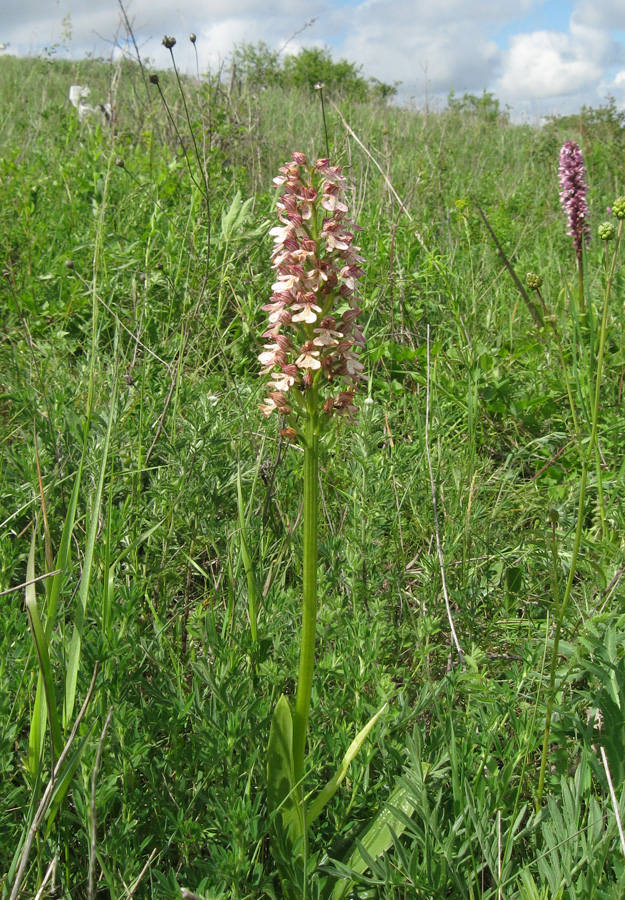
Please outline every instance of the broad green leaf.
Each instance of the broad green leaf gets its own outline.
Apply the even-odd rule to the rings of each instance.
[[[403,816],[411,816],[414,810],[409,791],[406,787],[398,785],[394,790],[388,800],[376,815],[350,854],[344,861],[345,866],[351,871],[362,875],[369,866],[365,856],[372,860],[376,859],[389,849],[393,842],[393,835],[399,837],[405,829],[406,823]],[[336,883],[332,896],[332,900],[342,900],[350,892],[353,882],[347,878]],[[398,810],[402,815],[398,815]]]
[[[85,442],[78,470],[76,474],[69,505],[62,532],[55,568],[60,571],[51,580],[48,593],[45,630],[47,639],[50,640],[55,621],[57,608],[61,590],[65,576],[68,563],[72,536],[73,532],[86,448]]]
[[[59,809],[69,789],[77,767],[83,754],[84,750],[93,730],[93,724],[84,736],[79,745],[65,765],[57,780],[51,798],[46,818],[45,839],[49,836],[53,824]]]
[[[116,384],[112,392],[108,424],[100,467],[97,489],[93,503],[87,536],[82,574],[78,595],[72,635],[68,656],[65,690],[65,702],[63,712],[63,727],[67,729],[72,719],[74,707],[83,633],[85,624],[95,545],[99,523],[99,519],[110,440],[114,418],[116,391]]]
[[[387,707],[387,703],[375,714],[350,745],[336,773],[314,800],[306,812],[306,818],[307,826],[310,826],[333,796],[344,779],[351,763],[358,753],[364,741],[376,723]]]
[[[45,739],[47,711],[45,688],[40,668],[38,675],[37,687],[31,715],[27,761],[27,768],[31,776],[35,777],[40,769]]]
[[[272,826],[277,833],[279,829],[287,839],[289,845],[293,846],[297,840],[303,836],[303,824],[301,806],[296,797],[294,779],[293,754],[293,726],[290,706],[287,698],[283,694],[276,705],[272,719],[267,755],[267,787],[268,809],[273,819]]]
[[[60,595],[68,564],[71,539],[73,531],[86,446],[85,442],[78,470],[75,479],[69,506],[65,520],[55,566],[57,574],[47,581],[47,602],[45,628],[45,638],[49,645],[56,617],[56,612]],[[47,713],[46,692],[41,671],[38,676],[35,700],[33,708],[29,738],[28,768],[33,776],[40,764],[45,736],[45,724]],[[60,749],[56,747],[57,754]]]
[[[237,191],[228,210],[222,211],[221,218],[221,240],[225,242],[230,242],[238,237],[250,218],[250,209],[254,198],[250,198],[242,203],[240,191]]]
[[[37,605],[35,585],[33,583],[35,576],[34,558],[35,550],[35,531],[33,534],[27,566],[27,585],[25,591],[25,602],[39,664],[40,673],[42,678],[54,753],[58,756],[62,751],[62,739],[54,689],[49,653],[49,642],[42,626]],[[31,744],[29,739],[29,757],[32,748],[34,756],[29,761],[29,769],[33,764],[35,768],[34,775],[38,767],[43,741],[41,717],[43,706],[43,701],[40,695],[39,709],[35,711],[31,725]]]

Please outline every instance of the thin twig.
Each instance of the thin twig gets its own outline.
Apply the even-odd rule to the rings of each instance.
[[[618,828],[622,852],[625,857],[625,837],[619,813],[618,804],[610,772],[604,747],[602,746],[600,749],[602,760],[609,788],[612,803]]]
[[[40,900],[42,898],[48,882],[54,878],[55,873],[58,861],[58,856],[55,854],[47,869],[43,881],[33,900]],[[54,893],[54,889],[53,887],[49,893]]]
[[[536,308],[530,299],[524,287],[511,264],[486,216],[477,200],[474,200],[475,205],[495,244],[497,251],[514,282],[534,321],[539,329],[543,326],[540,315]]]
[[[63,750],[60,755],[42,798],[28,833],[9,900],[17,900],[25,873],[30,853],[34,839],[42,824],[53,797],[55,787],[62,767],[69,754],[81,723],[87,711],[95,685],[98,669],[98,663],[96,662],[90,686],[85,699]]]
[[[91,798],[91,835],[88,880],[88,896],[89,900],[93,900],[95,896],[95,873],[96,851],[97,828],[96,805],[96,790],[97,778],[102,756],[105,737],[113,714],[113,709],[112,705],[109,709],[107,716],[100,738],[92,775]]]
[[[436,491],[429,447],[429,424],[430,402],[430,327],[428,323],[427,330],[427,366],[426,401],[425,446],[430,478],[436,542],[440,568],[443,592],[452,639],[463,668],[465,664],[464,655],[458,640],[454,625],[446,583],[444,561],[441,545],[437,510]]]
[[[60,574],[62,570],[58,569],[38,576],[31,580],[22,583],[16,586],[0,592],[0,597],[4,596],[8,594],[30,586],[50,577]]]
[[[94,293],[96,298],[107,310],[121,327],[138,345],[164,366],[171,372],[171,368],[170,364],[160,357],[148,346],[141,341],[124,323],[111,307],[107,304],[105,300],[96,293]],[[74,275],[80,280],[83,285],[91,290],[91,285],[74,269]]]
[[[154,438],[146,455],[144,463],[144,468],[148,466],[152,454],[155,446],[163,430],[165,420],[177,382],[177,374],[172,378],[169,391],[165,403],[163,411],[160,417]]]
[[[134,35],[133,30],[126,11],[122,2],[122,0],[118,0],[118,4],[119,4],[126,31],[132,42],[140,69],[146,91],[149,95],[149,91],[145,68],[142,61],[137,43]]]
[[[402,202],[393,185],[388,177],[378,162],[358,137],[349,125],[341,113],[337,105],[330,99],[328,100],[341,120],[343,125],[347,131],[354,139],[370,159],[379,171],[393,195],[404,210],[410,222],[414,220],[404,205],[405,201]]]
[[[567,442],[564,446],[560,448],[552,458],[530,479],[530,483],[535,481],[549,468],[555,463],[558,459],[569,447],[571,442]]]
[[[157,853],[157,849],[155,847],[151,853],[143,868],[137,877],[134,883],[130,889],[127,888],[127,896],[129,899],[133,896],[150,865]]]

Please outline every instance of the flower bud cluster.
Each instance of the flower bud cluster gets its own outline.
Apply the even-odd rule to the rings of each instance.
[[[622,196],[615,200],[612,207],[612,213],[620,220],[625,219],[625,197]]]
[[[348,209],[345,199],[346,182],[339,168],[323,158],[310,165],[303,153],[294,152],[291,161],[280,168],[274,182],[284,188],[277,205],[281,225],[270,229],[275,242],[271,261],[276,274],[269,303],[263,306],[269,317],[268,327],[263,336],[267,341],[259,358],[262,375],[269,374],[271,391],[260,409],[266,417],[276,410],[289,418],[289,436],[300,415],[322,412],[326,418],[345,416],[353,420],[356,409],[353,402],[358,382],[362,380],[363,366],[356,351],[364,345],[364,336],[357,320],[360,314],[356,294],[357,281],[362,275],[360,249],[354,242],[357,226],[347,218]]]
[[[609,222],[604,222],[598,226],[597,232],[600,239],[605,241],[609,241],[615,239],[616,230],[613,224]]]
[[[562,146],[559,159],[559,180],[561,191],[560,197],[562,205],[569,218],[570,233],[577,256],[581,257],[583,247],[588,245],[590,238],[590,227],[588,221],[589,210],[587,200],[588,187],[586,181],[586,173],[583,156],[579,145],[573,141],[567,141]]]

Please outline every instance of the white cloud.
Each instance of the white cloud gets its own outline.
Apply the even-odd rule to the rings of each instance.
[[[422,100],[425,94],[425,80],[430,95],[447,95],[452,87],[458,92],[479,92],[490,85],[498,65],[501,51],[486,35],[482,19],[486,14],[487,3],[481,2],[469,5],[461,0],[426,0],[398,0],[391,4],[382,0],[367,0],[358,7],[358,13],[338,51],[340,55],[363,64],[363,72],[386,82],[401,81],[400,98],[405,99],[412,95]],[[507,1],[497,7],[501,16]],[[491,16],[494,7],[490,4]]]
[[[181,69],[195,71],[195,53],[187,34],[196,32],[200,69],[213,71],[229,57],[235,43],[263,41],[276,50],[293,37],[285,53],[302,47],[331,45],[335,56],[362,66],[362,73],[388,82],[401,81],[400,99],[425,100],[426,86],[430,97],[444,98],[450,91],[480,93],[484,89],[494,92],[503,103],[525,108],[539,97],[569,106],[568,112],[584,103],[601,103],[606,93],[622,96],[619,71],[625,67],[625,47],[615,39],[614,28],[625,27],[625,0],[578,0],[570,5],[570,22],[559,30],[514,34],[514,23],[533,10],[561,8],[562,0],[450,0],[347,0],[340,4],[327,0],[318,0],[313,7],[305,0],[179,0],[124,0],[142,56],[157,66],[169,66],[169,54],[160,44],[164,33],[177,37],[176,60]],[[71,14],[72,39],[63,52],[79,57],[87,52],[107,56],[117,36],[123,46],[125,39],[117,4],[112,0],[94,6],[93,0],[21,0],[20,4],[7,5],[0,27],[0,41],[10,43],[9,52],[34,53],[62,37],[62,18],[67,9]],[[505,51],[490,38],[502,30],[512,35]],[[315,16],[316,22],[298,34],[303,25]]]
[[[614,77],[609,81],[601,81],[598,92],[603,102],[608,96],[613,98],[618,108],[625,110],[625,68],[616,73]]]
[[[625,29],[625,5],[622,0],[582,0],[575,5],[574,18],[581,23],[593,28],[608,29]]]
[[[505,71],[498,84],[502,95],[513,100],[529,96],[539,98],[574,94],[600,79],[603,69],[586,51],[586,45],[573,39],[568,35],[555,32],[539,31],[529,34],[518,35],[511,38],[509,51],[505,56]]]

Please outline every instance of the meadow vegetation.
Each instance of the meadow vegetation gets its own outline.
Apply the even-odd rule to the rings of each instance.
[[[365,382],[357,395],[358,425],[344,423],[324,440],[320,453],[317,661],[312,700],[305,790],[317,790],[331,777],[357,733],[389,702],[311,834],[301,896],[364,898],[555,900],[617,900],[625,894],[625,790],[624,472],[625,280],[617,254],[619,219],[607,211],[625,191],[625,117],[612,103],[538,126],[513,124],[492,96],[453,98],[445,110],[401,108],[388,103],[394,91],[318,50],[283,64],[261,45],[239,49],[219,78],[183,77],[130,62],[0,59],[0,604],[0,881],[3,897],[170,898],[195,894],[208,900],[282,897],[269,839],[265,758],[272,714],[279,697],[295,693],[301,586],[301,455],[258,410],[267,390],[258,371],[272,281],[271,258],[278,168],[297,151],[341,165],[350,185],[350,213],[361,228]],[[564,141],[578,141],[586,162],[592,239],[584,252],[582,306],[577,262],[559,198],[558,157]],[[386,854],[345,854],[395,789],[403,791]],[[80,119],[67,99],[70,84],[89,84],[94,100],[112,100],[114,120]],[[599,240],[597,226],[612,222],[617,241]]]

